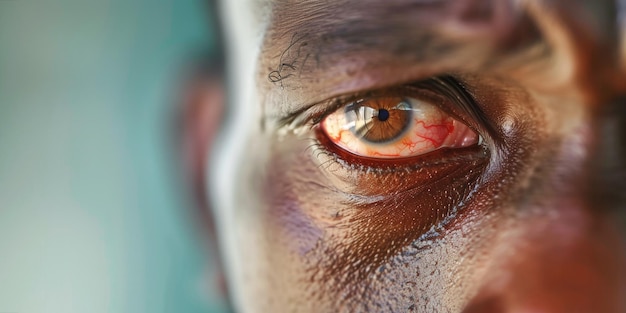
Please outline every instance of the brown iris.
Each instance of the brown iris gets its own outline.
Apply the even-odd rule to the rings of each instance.
[[[350,126],[350,130],[358,137],[367,141],[374,143],[384,143],[393,141],[401,136],[410,124],[412,113],[412,107],[410,102],[400,97],[379,97],[355,102],[345,107],[345,117]]]

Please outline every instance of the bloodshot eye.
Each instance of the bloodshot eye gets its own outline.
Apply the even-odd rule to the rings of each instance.
[[[434,105],[424,101],[409,97],[389,96],[381,96],[362,99],[349,104],[332,113],[323,119],[321,123],[321,128],[330,141],[342,149],[353,154],[364,157],[389,159],[411,157],[428,153],[441,148],[460,148],[475,145],[479,142],[479,135],[466,125],[452,117]]]

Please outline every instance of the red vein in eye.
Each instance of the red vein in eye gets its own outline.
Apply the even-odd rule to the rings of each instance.
[[[399,157],[400,155],[399,153],[391,154],[387,154],[378,152],[370,149],[366,149],[366,154],[367,152],[368,156],[376,156],[393,157]]]
[[[415,119],[415,123],[422,126],[423,129],[427,130],[426,134],[420,134],[419,129],[415,134],[416,136],[421,138],[429,142],[436,148],[440,147],[444,142],[447,137],[454,131],[454,126],[453,121],[449,118],[445,118],[447,119],[442,119],[441,124],[431,124],[427,125],[424,121]]]
[[[405,147],[409,149],[409,151],[413,151],[417,144],[417,142],[413,142],[408,138],[403,138],[401,141],[401,142]]]
[[[332,134],[327,133],[331,140],[333,140],[335,142],[341,142],[343,133],[349,131],[347,130],[340,130],[336,137],[332,136]]]

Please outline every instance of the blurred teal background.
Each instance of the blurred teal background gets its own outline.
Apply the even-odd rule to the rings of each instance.
[[[194,54],[214,48],[214,37],[209,28],[207,6],[201,1],[185,0],[121,1],[62,1],[0,0],[0,312],[32,313],[38,312],[220,312],[225,308],[216,293],[209,251],[193,218],[191,201],[182,177],[174,139],[175,100],[180,84],[182,69]]]

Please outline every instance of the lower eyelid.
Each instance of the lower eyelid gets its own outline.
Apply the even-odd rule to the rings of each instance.
[[[352,155],[344,150],[335,148],[319,142],[328,139],[317,130],[318,138],[309,150],[313,160],[331,181],[338,181],[343,191],[357,194],[376,196],[390,192],[395,193],[413,188],[417,185],[427,184],[439,177],[453,175],[456,169],[462,169],[468,172],[480,173],[486,167],[490,159],[489,151],[483,144],[464,148],[446,149],[440,149],[424,155],[399,160],[391,159],[372,159]],[[379,186],[374,191],[371,186]],[[458,176],[464,173],[457,172]]]

